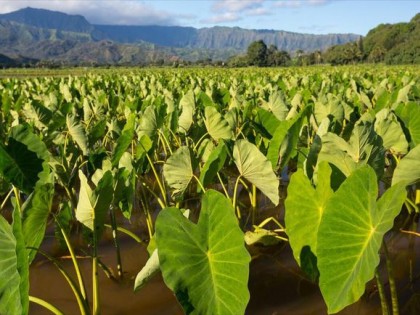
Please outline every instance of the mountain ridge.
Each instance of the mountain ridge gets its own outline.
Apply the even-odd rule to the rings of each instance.
[[[186,60],[194,61],[200,58],[216,58],[224,60],[235,54],[244,52],[252,41],[262,40],[268,45],[275,45],[280,50],[284,50],[290,52],[324,50],[332,46],[357,40],[360,35],[352,34],[336,34],[316,35],[264,29],[260,30],[253,30],[236,27],[228,27],[220,26],[201,28],[178,26],[141,25],[98,25],[92,24],[81,15],[72,15],[60,12],[28,7],[12,12],[0,15],[0,53],[6,54],[11,53],[41,60],[57,59],[62,61],[69,49],[73,49],[68,41],[77,41],[79,48],[85,51],[89,45],[97,48],[98,60],[105,60],[99,48],[102,44],[92,45],[104,41],[112,41],[114,45],[133,46],[131,52],[135,51],[135,47],[143,47],[139,52],[158,56],[168,59],[175,57],[180,57]],[[56,54],[60,49],[60,42],[63,46],[62,57]],[[112,51],[127,51],[127,49],[116,48]],[[31,55],[31,51],[36,51],[37,55]],[[72,58],[77,65],[77,58]],[[131,58],[136,61],[140,58]],[[86,49],[79,47],[85,45]]]

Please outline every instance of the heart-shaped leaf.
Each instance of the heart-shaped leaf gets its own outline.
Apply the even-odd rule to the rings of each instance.
[[[189,149],[185,146],[182,146],[175,152],[168,159],[164,165],[163,169],[163,173],[167,183],[174,190],[172,195],[179,195],[183,193],[188,186],[189,183],[193,177],[193,172],[191,158]]]
[[[409,146],[400,123],[399,123],[395,114],[389,111],[389,109],[383,109],[376,114],[376,118],[374,126],[375,131],[383,140],[384,148],[396,154],[406,154]]]
[[[80,186],[79,200],[76,211],[76,219],[92,231],[96,231],[99,235],[104,225],[105,216],[113,199],[113,177],[111,171],[106,171],[93,192],[90,187],[86,177],[81,170],[79,170]]]
[[[21,314],[27,314],[29,306],[29,271],[28,267],[27,254],[21,228],[20,215],[16,209],[13,215],[13,222],[12,226],[0,215],[0,247],[1,251],[0,260],[0,314],[10,315]]]
[[[232,139],[233,135],[232,131],[227,121],[223,117],[217,110],[217,109],[212,106],[205,106],[205,118],[204,122],[207,130],[211,137],[216,141],[220,139]]]
[[[420,181],[420,145],[418,145],[414,148],[400,161],[395,169],[392,180],[393,185],[399,182],[405,181],[409,185],[413,184]]]
[[[85,131],[81,123],[77,121],[77,120],[74,116],[68,115],[67,114],[66,121],[68,132],[72,138],[77,144],[79,146],[83,153],[83,155],[87,155],[88,153],[87,139]]]
[[[130,114],[120,136],[117,140],[114,150],[112,158],[112,166],[116,166],[124,153],[130,145],[134,135],[135,117],[136,119],[135,114]]]
[[[384,168],[384,149],[382,145],[382,140],[375,132],[371,123],[360,121],[354,128],[348,143],[344,139],[333,133],[329,132],[322,136],[322,147],[318,157],[318,161],[327,161],[335,165],[344,175],[349,176],[354,170],[367,164],[374,168],[379,178],[382,176]]]
[[[54,194],[54,187],[53,183],[39,183],[35,187],[34,191],[28,198],[22,206],[22,230],[26,246],[34,248],[38,248],[41,244],[44,238],[45,232]],[[30,264],[36,255],[37,251],[33,249],[28,249],[28,263]]]
[[[286,232],[295,258],[300,266],[301,251],[307,245],[316,256],[318,228],[325,210],[326,203],[333,194],[333,190],[330,186],[331,169],[327,162],[321,162],[318,167],[318,171],[317,176],[318,180],[316,188],[311,184],[309,179],[304,174],[302,168],[292,175],[287,191],[287,197],[285,203],[285,207],[286,211],[285,216]]]
[[[178,122],[178,131],[182,133],[187,133],[191,126],[193,122],[193,117],[195,109],[195,98],[193,90],[189,90],[181,99],[179,105],[180,110],[181,108],[181,114],[179,115]]]
[[[38,175],[43,169],[43,160],[37,157],[36,153],[28,149],[27,145],[17,141],[13,138],[9,138],[7,146],[0,143],[0,172],[7,181],[11,183],[24,192],[28,194],[32,192],[39,178]]]
[[[256,186],[263,193],[276,205],[279,203],[279,194],[278,189],[279,185],[279,181],[272,169],[272,165],[262,153],[258,149],[255,145],[244,139],[242,139],[235,142],[233,153],[234,161],[239,171],[240,175]]]
[[[178,208],[166,208],[159,215],[156,222],[156,238],[161,268],[165,283],[174,291],[187,314],[244,314],[249,298],[249,293],[247,287],[250,257],[244,245],[244,237],[236,218],[230,201],[221,194],[212,190],[208,190],[203,197],[200,217],[197,224],[190,222]]]
[[[372,168],[367,165],[353,172],[328,201],[319,227],[317,247],[316,251],[320,276],[319,285],[328,308],[328,313],[336,313],[348,305],[357,301],[364,292],[366,282],[373,278],[375,269],[379,263],[379,257],[378,253],[384,235],[393,225],[394,218],[397,216],[406,197],[405,183],[396,184],[386,191],[377,203],[378,188],[376,175]]]

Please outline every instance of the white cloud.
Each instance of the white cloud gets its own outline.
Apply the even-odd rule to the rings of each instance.
[[[213,6],[213,10],[217,12],[242,12],[248,10],[262,7],[264,0],[240,0],[242,1],[236,0],[216,0]]]
[[[200,20],[200,22],[206,24],[210,24],[229,23],[236,22],[243,19],[243,17],[252,16],[258,16],[271,15],[271,12],[264,8],[264,4],[265,0],[215,0],[212,6],[212,10],[215,14],[209,18]]]
[[[4,13],[27,7],[40,8],[64,12],[70,14],[79,14],[84,16],[90,22],[94,24],[148,25],[152,24],[159,25],[170,25],[179,24],[177,19],[188,19],[192,17],[185,15],[177,15],[164,11],[155,9],[152,5],[144,3],[143,1],[127,0],[115,0],[111,1],[89,0],[84,1],[78,0],[18,0],[16,1],[0,1],[0,13]]]
[[[242,19],[236,14],[231,12],[227,12],[222,14],[213,16],[207,19],[204,19],[200,21],[201,23],[208,24],[212,24],[227,23],[236,22]]]
[[[266,16],[274,14],[269,10],[265,8],[254,8],[256,9],[249,10],[247,13],[248,16]]]
[[[276,0],[274,4],[275,7],[286,8],[296,8],[309,5],[310,6],[317,6],[326,4],[333,0]]]

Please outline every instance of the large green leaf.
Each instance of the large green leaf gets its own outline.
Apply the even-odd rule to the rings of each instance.
[[[129,147],[133,138],[134,134],[135,118],[136,118],[135,114],[130,114],[124,127],[120,136],[117,140],[114,150],[112,158],[112,164],[114,167],[119,164],[118,163],[124,153]]]
[[[299,265],[301,265],[300,257],[302,249],[307,245],[316,256],[318,228],[325,210],[326,203],[333,194],[333,190],[330,186],[330,179],[332,171],[327,162],[321,162],[318,167],[318,182],[315,188],[310,181],[305,175],[302,169],[293,174],[287,189],[287,197],[285,203],[285,216],[286,232],[295,258]]]
[[[193,122],[193,117],[195,109],[195,98],[193,90],[189,90],[181,99],[179,105],[181,112],[178,119],[178,131],[182,133],[187,133],[191,126]]]
[[[29,272],[28,268],[27,255],[21,229],[20,217],[19,212],[15,210],[13,215],[14,219],[13,226],[10,226],[4,218],[0,215],[0,314],[9,315],[15,315],[28,314],[29,300]]]
[[[337,121],[340,125],[344,119],[344,108],[342,104],[338,98],[330,94],[323,101],[319,100],[320,101],[315,102],[314,111],[314,115],[318,126],[321,124],[322,120],[328,117],[329,119]]]
[[[323,161],[327,161],[335,165],[344,175],[348,176],[356,169],[364,165],[368,164],[374,168],[379,178],[382,176],[384,167],[384,149],[382,145],[382,140],[375,132],[372,125],[368,122],[359,122],[354,128],[348,143],[337,135],[330,132],[327,133],[322,136],[322,147],[318,157],[318,162]]]
[[[217,109],[212,106],[205,106],[205,117],[204,122],[207,130],[211,137],[216,141],[220,139],[232,139],[233,135],[232,131],[228,123],[217,110]]]
[[[158,119],[156,111],[154,106],[150,106],[145,109],[143,114],[141,115],[140,122],[138,128],[138,136],[140,139],[143,135],[147,135],[150,139],[154,138],[159,125],[158,123]]]
[[[14,185],[22,191],[28,194],[32,191],[39,178],[38,175],[43,169],[43,160],[39,158],[36,153],[28,149],[27,145],[17,141],[10,137],[7,146],[0,143],[0,172],[6,180]]]
[[[364,292],[366,282],[373,278],[375,269],[378,265],[380,258],[378,254],[384,234],[393,226],[394,219],[400,211],[406,196],[405,184],[401,183],[393,186],[385,192],[378,202],[376,200],[378,193],[377,177],[374,171],[367,165],[353,172],[328,201],[319,227],[317,247],[316,251],[320,276],[319,285],[328,308],[328,313],[336,313],[348,305],[357,301]]]
[[[79,200],[76,211],[76,219],[93,232],[95,229],[99,235],[101,231],[105,220],[105,216],[113,199],[113,177],[111,171],[107,171],[103,175],[94,191],[90,187],[86,177],[80,169],[79,172],[80,185]]]
[[[87,155],[88,153],[87,139],[84,128],[80,122],[81,121],[77,121],[75,117],[70,115],[67,115],[66,119],[66,123],[68,132],[72,138],[77,144],[79,146],[83,153],[83,155]]]
[[[173,195],[179,195],[183,193],[188,186],[190,181],[193,177],[193,171],[190,153],[189,148],[185,146],[181,146],[176,152],[174,152],[171,156],[166,162],[163,168],[163,173],[167,183],[173,190]]]
[[[54,187],[53,183],[39,183],[35,187],[34,191],[28,198],[22,206],[22,231],[26,246],[34,248],[39,248],[44,237],[48,219],[51,209],[54,192]],[[28,263],[30,264],[34,258],[37,252],[36,250],[28,248]]]
[[[223,168],[225,161],[227,157],[227,149],[224,143],[222,142],[213,150],[212,150],[208,158],[202,168],[200,174],[200,181],[204,186],[208,186],[212,181],[219,171]],[[198,191],[200,191],[202,187],[198,186]]]
[[[401,105],[396,109],[397,115],[401,118],[404,123],[406,129],[408,129],[411,140],[411,145],[412,147],[416,146],[420,144],[420,104],[413,102],[409,102],[411,103]]]
[[[263,109],[268,110],[268,111],[273,113],[276,118],[281,121],[286,119],[287,113],[288,115],[289,110],[285,102],[283,95],[278,91],[272,91],[274,92],[270,93],[269,100],[268,102],[264,101],[261,106]]]
[[[276,130],[279,123],[284,122],[277,119],[274,114],[264,109],[261,108],[257,110],[257,116],[259,124],[263,127],[262,131],[263,129],[264,134],[269,134],[269,138],[273,136]],[[257,127],[261,128],[258,124]]]
[[[239,227],[230,201],[221,194],[210,189],[203,197],[200,216],[197,225],[187,220],[178,208],[166,208],[159,215],[156,222],[156,238],[161,269],[166,284],[174,291],[187,314],[244,314],[249,298],[249,294],[247,286],[248,281],[250,256],[245,248],[243,233]]]
[[[393,185],[400,182],[405,181],[409,185],[416,183],[420,181],[420,145],[418,145],[413,149],[400,161],[395,169],[392,180]]]
[[[41,140],[39,136],[35,135],[30,129],[29,125],[24,124],[13,127],[11,130],[11,137],[17,141],[26,145],[29,150],[36,153],[38,157],[43,160],[48,162],[50,154],[49,153],[46,144]]]
[[[236,141],[233,150],[233,158],[241,176],[242,176],[252,183],[276,205],[279,203],[279,180],[273,171],[271,163],[267,159],[258,149],[255,145],[242,138],[241,140]]]
[[[375,122],[374,127],[375,132],[383,139],[383,144],[385,149],[389,150],[393,153],[398,154],[406,154],[409,146],[402,128],[396,117],[394,113],[385,108],[380,111],[376,114],[376,118]]]

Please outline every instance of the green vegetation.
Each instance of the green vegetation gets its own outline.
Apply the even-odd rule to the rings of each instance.
[[[249,254],[264,246],[274,250],[280,246],[290,248],[304,278],[319,286],[329,313],[336,313],[361,299],[368,281],[376,278],[383,315],[391,304],[393,314],[398,314],[398,287],[391,268],[395,260],[387,249],[408,225],[394,225],[394,220],[417,223],[420,197],[419,149],[420,145],[420,84],[417,66],[371,68],[366,66],[333,68],[320,66],[311,68],[186,69],[100,70],[72,75],[58,71],[58,76],[9,77],[0,80],[0,246],[0,313],[26,315],[31,303],[41,304],[55,314],[62,314],[53,301],[45,301],[28,293],[30,267],[36,255],[42,255],[58,268],[70,287],[81,314],[99,314],[101,310],[102,271],[115,281],[122,281],[124,264],[119,245],[121,233],[148,243],[149,260],[133,282],[134,291],[140,290],[156,273],[161,272],[166,285],[171,289],[187,314],[243,314],[251,297],[248,289],[250,260],[259,258]],[[68,250],[75,273],[67,272],[56,259],[42,249],[47,227],[55,229],[56,242]],[[101,255],[105,229],[111,229],[115,252],[115,265],[104,265]],[[258,43],[248,54],[259,57],[278,50]],[[80,273],[80,255],[91,262],[92,276]],[[79,235],[89,247],[84,252],[72,241]],[[130,219],[142,217],[144,225],[130,225]],[[284,218],[276,206],[285,204]],[[407,264],[417,264],[411,257],[405,257]],[[418,274],[412,274],[412,283],[418,282]]]
[[[420,12],[408,23],[386,24],[382,24],[373,29],[361,40],[357,43],[350,43],[340,46],[335,46],[327,50],[324,57],[326,62],[334,64],[345,64],[361,62],[374,62],[372,63],[384,62],[387,64],[420,64]]]

